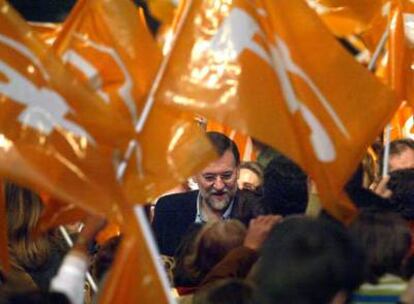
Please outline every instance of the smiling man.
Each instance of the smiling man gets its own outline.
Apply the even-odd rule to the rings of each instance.
[[[237,181],[239,174],[239,170],[240,158],[238,149],[234,142],[224,135],[217,132],[207,132],[207,135],[217,150],[220,157],[195,176],[194,178],[200,190],[170,195],[160,198],[156,205],[154,214],[153,227],[161,254],[169,255],[173,255],[181,239],[188,229],[193,224],[203,224],[207,222],[230,219],[238,219],[246,224],[253,218],[264,213],[262,206],[258,202],[258,197],[250,191],[239,191],[237,185]]]

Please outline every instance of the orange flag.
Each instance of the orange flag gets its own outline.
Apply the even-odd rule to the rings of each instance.
[[[398,100],[402,102],[401,106],[395,114],[391,121],[391,140],[413,136],[413,114],[412,105],[414,105],[414,97],[412,91],[414,87],[414,79],[411,67],[414,59],[414,37],[413,39],[414,30],[411,24],[411,20],[414,19],[414,5],[407,1],[394,0],[390,9],[389,20],[390,32],[387,47],[387,52],[385,57],[376,73],[387,84],[394,90],[397,96]]]
[[[127,304],[140,303],[175,303],[173,299],[170,287],[163,269],[160,263],[160,258],[153,240],[151,229],[148,223],[142,207],[138,207],[127,215],[123,238],[117,253],[112,270],[107,278],[103,289],[99,296],[99,304],[123,303]]]
[[[40,192],[46,192],[62,201],[74,204],[95,213],[105,214],[108,218],[121,221],[119,205],[124,199],[121,190],[115,180],[112,163],[113,147],[107,147],[99,144],[103,141],[114,146],[123,144],[131,133],[127,126],[119,121],[117,115],[109,112],[108,107],[88,88],[83,85],[67,72],[62,63],[40,42],[27,25],[5,1],[0,1],[0,151],[0,175]]]
[[[354,34],[360,34],[372,28],[373,24],[377,22],[377,18],[381,18],[382,15],[386,13],[389,3],[387,4],[388,1],[382,0],[306,0],[309,6],[315,10],[326,24],[336,36],[346,36]]]
[[[338,44],[313,11],[301,0],[259,1],[235,0],[230,3],[194,0],[172,52],[171,58],[156,98],[180,109],[191,111],[226,124],[274,147],[292,159],[311,175],[317,184],[324,201],[324,207],[336,217],[343,218],[353,214],[355,210],[350,204],[335,204],[336,200],[344,184],[353,172],[369,144],[373,141],[398,105],[389,89],[382,85],[365,69],[361,66]]]
[[[111,0],[107,1],[95,0],[79,0],[64,24],[61,32],[53,45],[54,49],[70,66],[81,77],[91,85],[111,108],[113,112],[121,113],[124,120],[128,121],[130,125],[134,126],[141,112],[146,97],[161,60],[161,53],[150,34],[133,2],[129,0]]]
[[[390,136],[391,140],[406,138],[414,138],[414,127],[413,108],[404,102],[399,109],[395,114],[391,121],[391,132]]]
[[[114,112],[121,113],[123,119],[132,127],[147,114],[143,110],[147,102],[147,96],[161,61],[162,54],[149,32],[132,0],[80,0],[64,24],[61,33],[53,47],[81,77],[101,95]],[[164,192],[174,187],[196,171],[202,169],[215,155],[203,133],[197,126],[192,116],[167,109],[163,105],[153,104],[143,129],[138,130],[138,149],[134,153],[124,180],[124,186],[129,199],[135,203],[143,203],[154,199]]]
[[[33,22],[29,22],[29,24],[31,28],[38,36],[43,42],[50,46],[54,43],[60,32],[63,26],[59,23],[51,23]]]

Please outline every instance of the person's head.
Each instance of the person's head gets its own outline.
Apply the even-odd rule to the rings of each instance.
[[[406,138],[404,139],[395,140],[390,143],[389,160],[389,172],[401,169],[414,168],[414,140],[412,139]],[[382,168],[382,161],[380,165]]]
[[[390,198],[392,205],[396,206],[401,215],[408,220],[414,220],[414,167],[409,169],[405,169],[399,170],[394,171],[389,174],[390,178],[387,184],[387,188],[391,190],[392,194]]]
[[[177,260],[177,267],[176,271],[183,271],[184,275],[192,279],[188,281],[196,285],[201,282],[205,275],[232,249],[242,245],[246,234],[246,229],[244,225],[237,220],[227,220],[225,221],[219,221],[205,224],[198,233],[195,239],[193,239],[193,251],[189,254],[181,258],[184,260],[180,261]]]
[[[264,173],[262,168],[257,162],[250,161],[246,162],[241,162],[239,169],[240,169],[238,181],[238,189],[246,189],[252,191],[258,191],[262,187],[264,178]]]
[[[362,268],[364,264],[363,253],[345,229],[338,225],[327,221],[296,216],[289,218],[274,227],[270,233],[261,251],[261,256],[252,278],[257,288],[255,297],[258,303],[310,304],[341,303],[359,286],[363,277]]]
[[[216,212],[224,212],[227,208],[237,192],[237,181],[239,173],[239,166],[240,160],[238,148],[235,143],[223,134],[216,132],[207,132],[207,135],[211,142],[218,152],[220,158],[210,164],[198,174],[194,178],[199,187],[202,202],[206,204],[209,208]]]
[[[92,273],[97,281],[101,281],[105,274],[111,266],[114,260],[116,252],[118,248],[121,241],[121,236],[114,236],[108,240],[101,246],[99,248],[95,255],[94,255],[91,267]]]
[[[196,279],[193,274],[188,271],[189,261],[190,257],[194,257],[196,253],[199,235],[204,225],[196,223],[193,223],[188,229],[183,237],[180,242],[174,254],[175,265],[172,269],[173,280],[175,286],[194,286],[197,284]]]
[[[248,282],[238,279],[225,279],[214,283],[202,289],[195,294],[193,300],[193,304],[235,304],[233,303],[242,304],[253,304],[253,288]]]
[[[263,204],[268,208],[271,213],[285,216],[293,214],[301,214],[305,212],[308,200],[308,193],[307,176],[293,161],[280,154],[270,161],[265,170],[264,176],[263,193]]]
[[[383,274],[390,273],[400,275],[402,274],[404,258],[407,256],[411,243],[411,236],[407,222],[397,213],[388,211],[368,210],[362,210],[350,226],[350,232],[361,245],[367,257],[366,264],[366,270],[365,280],[375,284]]]
[[[35,268],[43,264],[48,258],[50,250],[50,246],[49,239],[43,235],[34,237],[32,233],[38,222],[43,209],[43,205],[39,196],[31,190],[19,186],[13,183],[6,182],[5,187],[6,209],[8,229],[8,235],[9,247],[12,253],[13,258],[23,267],[30,269]]]

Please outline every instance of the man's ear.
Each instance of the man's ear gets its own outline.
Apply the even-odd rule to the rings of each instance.
[[[199,184],[200,175],[198,173],[196,176],[195,174],[192,178],[193,182],[194,181],[198,186]]]

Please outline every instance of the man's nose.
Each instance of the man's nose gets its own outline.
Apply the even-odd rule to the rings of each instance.
[[[214,182],[213,186],[215,190],[221,190],[225,188],[225,184],[221,177],[219,176],[217,176]]]

